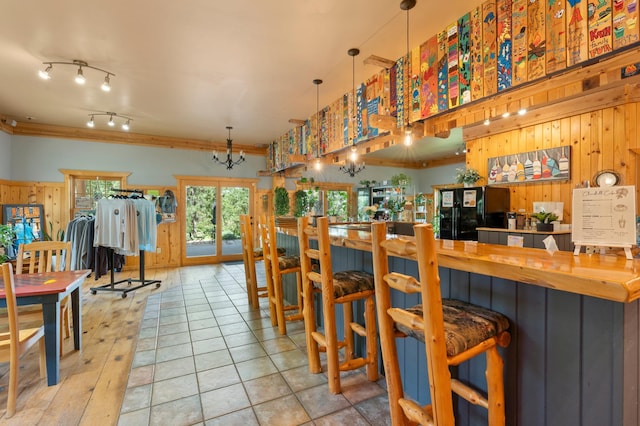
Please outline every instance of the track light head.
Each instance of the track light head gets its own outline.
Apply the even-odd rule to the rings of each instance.
[[[50,71],[52,70],[52,64],[48,64],[47,68],[44,70],[39,70],[38,75],[39,73],[40,78],[47,80],[51,79]]]
[[[101,86],[101,89],[106,92],[108,92],[111,90],[109,74],[107,74]]]
[[[111,115],[109,120],[107,124],[111,127],[114,127],[115,126],[115,122],[113,120],[113,115]]]
[[[87,126],[91,128],[94,128],[95,125],[94,120],[94,116],[92,115],[91,114],[90,119],[87,123]]]
[[[86,79],[83,74],[82,67],[81,65],[78,69],[77,74],[75,78],[75,81],[77,84],[84,85],[86,81]]]
[[[130,127],[130,121],[129,119],[124,123],[122,125],[122,130],[127,131],[129,131]]]

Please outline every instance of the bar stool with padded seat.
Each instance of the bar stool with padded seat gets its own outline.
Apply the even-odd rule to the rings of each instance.
[[[375,382],[378,378],[378,347],[376,327],[374,283],[372,274],[362,271],[349,270],[333,273],[331,257],[331,245],[329,235],[327,217],[317,218],[317,227],[310,226],[308,217],[298,218],[298,233],[302,271],[305,329],[309,369],[311,373],[318,373],[322,371],[319,354],[320,350],[325,350],[327,355],[327,368],[329,391],[334,394],[341,393],[340,372],[352,370],[366,366],[367,379]],[[324,334],[317,330],[313,295],[316,291],[321,291],[323,304]],[[335,308],[336,304],[342,304],[344,321],[344,341],[338,341],[336,327]],[[359,300],[364,300],[364,326],[354,321],[352,303]],[[354,333],[366,338],[366,354],[362,357],[355,357],[354,348]],[[318,239],[318,249],[311,249],[309,242],[311,237]],[[319,271],[312,270],[312,260],[319,261]],[[344,360],[340,361],[338,351],[344,347]]]
[[[254,308],[259,308],[259,298],[264,298],[268,297],[267,286],[258,286],[255,264],[264,260],[262,246],[254,247],[254,241],[255,235],[253,231],[252,220],[250,215],[240,215],[240,228],[242,243],[242,250],[246,281],[247,285],[247,291],[249,304]],[[285,248],[278,248],[278,255],[285,255]]]
[[[303,319],[302,310],[302,291],[300,275],[300,257],[296,255],[281,255],[279,250],[276,245],[276,234],[275,219],[273,215],[262,219],[260,224],[262,239],[269,306],[271,319],[273,327],[277,325],[280,333],[286,335],[286,321],[295,321]],[[283,276],[292,273],[296,275],[297,298],[297,304],[285,306],[284,299]],[[284,314],[289,311],[295,311],[295,313],[286,315]]]
[[[376,301],[392,425],[402,425],[408,421],[432,425],[455,425],[452,391],[472,403],[488,409],[488,423],[493,426],[505,424],[503,370],[503,361],[496,346],[506,347],[510,342],[509,320],[501,314],[481,307],[457,300],[441,298],[440,282],[433,229],[429,223],[414,226],[416,240],[386,239],[386,223],[375,223],[372,227],[372,247],[376,292]],[[414,337],[425,344],[431,399],[432,403],[425,407],[405,398],[396,349],[396,337]],[[487,398],[474,388],[452,377],[448,367],[458,365],[484,353],[486,357],[486,375],[488,394]],[[418,261],[419,279],[395,272],[389,272],[389,256],[412,258]],[[410,308],[392,307],[390,288],[406,293],[420,293],[422,304]]]

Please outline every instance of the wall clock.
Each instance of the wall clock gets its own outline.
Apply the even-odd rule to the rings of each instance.
[[[600,187],[609,187],[614,186],[618,184],[620,180],[619,174],[612,170],[602,170],[595,174],[592,180],[593,186]]]

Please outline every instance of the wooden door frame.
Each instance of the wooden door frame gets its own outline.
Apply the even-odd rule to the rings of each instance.
[[[184,203],[185,191],[186,186],[216,186],[216,201],[220,196],[220,188],[233,186],[236,187],[247,187],[249,190],[249,214],[253,216],[255,209],[255,198],[258,179],[238,178],[206,177],[175,175],[177,185],[177,192],[176,196],[178,201],[177,211],[177,215],[180,226],[181,265],[185,266],[194,265],[198,265],[240,260],[242,259],[242,254],[226,255],[221,255],[221,239],[217,234],[216,243],[216,255],[193,258],[188,258],[186,252],[186,230],[185,217],[186,211]],[[221,209],[216,209],[216,223],[221,223]],[[219,233],[218,228],[215,233]]]

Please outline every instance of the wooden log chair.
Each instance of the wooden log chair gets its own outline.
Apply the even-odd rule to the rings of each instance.
[[[333,273],[328,222],[326,217],[317,218],[317,227],[310,226],[308,217],[298,218],[298,233],[302,272],[305,330],[309,369],[311,373],[320,373],[322,370],[319,352],[326,351],[329,392],[336,394],[341,393],[340,372],[358,369],[366,365],[367,380],[374,381],[378,380],[378,346],[376,325],[374,283],[372,274],[362,271],[350,270]],[[317,329],[313,294],[318,291],[322,294],[323,319],[324,333]],[[344,322],[343,321],[344,340],[338,341],[335,311],[337,303],[342,305]],[[364,300],[364,326],[353,320],[353,303],[359,300]],[[356,357],[354,347],[354,333],[366,339],[366,355],[361,357]],[[318,240],[318,249],[311,249],[310,238]],[[313,270],[312,260],[317,261],[319,265],[319,270]],[[340,349],[344,349],[343,361],[340,360]]]
[[[442,299],[435,242],[432,224],[414,225],[415,240],[386,238],[386,223],[375,223],[372,227],[372,247],[376,292],[376,300],[383,362],[386,379],[392,424],[399,425],[414,422],[424,425],[455,425],[453,392],[471,403],[488,409],[488,423],[493,426],[505,424],[503,370],[503,360],[496,346],[506,347],[510,342],[509,320],[501,314],[484,308],[454,299]],[[425,347],[430,389],[431,404],[423,407],[404,396],[396,347],[396,338],[409,336],[425,343]],[[449,368],[460,364],[480,354],[486,354],[486,377],[488,393],[486,397],[479,391],[451,376]],[[418,263],[419,279],[407,275],[389,271],[389,256],[393,256],[416,259]],[[423,303],[409,308],[392,307],[391,288],[404,293],[419,293]]]
[[[280,333],[284,335],[287,333],[286,326],[286,321],[298,321],[303,319],[302,310],[302,297],[300,259],[299,255],[280,255],[276,243],[276,229],[274,216],[269,216],[263,219],[260,223],[262,239],[269,306],[272,325],[278,327]],[[297,305],[285,305],[284,299],[283,276],[286,274],[296,274]],[[288,311],[293,313],[286,314]]]
[[[268,298],[266,285],[259,287],[256,272],[256,263],[264,260],[263,251],[261,246],[255,247],[255,234],[253,230],[252,219],[250,215],[240,215],[240,229],[242,240],[242,250],[249,304],[254,308],[259,308],[259,298]],[[279,256],[285,255],[285,248],[277,248]]]
[[[37,342],[39,346],[39,356],[40,378],[46,378],[46,365],[44,337],[44,325],[33,328],[23,328],[20,324],[15,293],[15,287],[12,267],[10,263],[5,263],[0,265],[4,286],[7,308],[7,320],[9,332],[0,332],[0,362],[9,362],[9,381],[6,417],[8,418],[14,415],[16,407],[17,391],[19,371],[19,361],[21,356],[25,353]]]
[[[71,242],[49,241],[38,241],[26,244],[20,244],[19,247],[16,262],[16,270],[19,274],[27,265],[29,274],[55,271],[70,270],[71,262]],[[62,356],[63,348],[63,338],[69,338],[71,334],[71,310],[69,300],[69,295],[60,302],[60,353]],[[23,316],[25,320],[39,317],[39,321],[42,322],[42,312],[41,307],[29,307],[27,312],[23,312]]]

